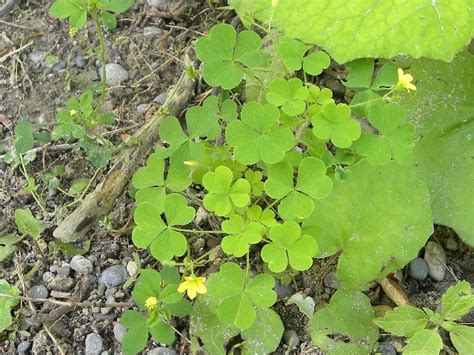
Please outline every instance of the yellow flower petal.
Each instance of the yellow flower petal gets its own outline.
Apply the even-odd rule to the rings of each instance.
[[[198,293],[203,294],[207,292],[207,288],[204,284],[207,278],[203,277],[197,277],[193,275],[192,276],[188,276],[184,277],[184,281],[180,284],[178,288],[178,292],[187,292],[187,296],[192,300],[196,297]]]

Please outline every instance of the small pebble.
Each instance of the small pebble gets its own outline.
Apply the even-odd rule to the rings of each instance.
[[[104,294],[106,298],[107,297],[114,295],[117,291],[117,287],[108,287],[105,292]]]
[[[128,71],[119,64],[115,63],[108,63],[105,68],[106,72],[106,81],[107,85],[112,86],[116,86],[129,79],[129,75]],[[102,76],[102,72],[100,69],[99,74],[100,78]]]
[[[106,285],[104,283],[100,283],[98,288],[97,291],[98,296],[103,297],[105,294],[106,289]]]
[[[77,56],[75,59],[75,65],[80,68],[84,67],[86,64],[86,60],[81,56]]]
[[[122,325],[123,324],[117,323],[114,326],[113,331],[115,338],[119,343],[121,343],[123,338],[127,331],[127,328]]]
[[[30,349],[31,347],[31,342],[29,341],[23,341],[19,343],[17,347],[17,353],[24,353]]]
[[[129,276],[133,276],[137,273],[139,269],[135,261],[131,260],[127,263],[127,264],[126,268],[129,275]]]
[[[289,285],[284,286],[277,282],[274,289],[277,295],[278,299],[283,299],[289,297],[293,294],[295,293],[295,291],[293,287]]]
[[[340,283],[336,276],[336,274],[333,270],[332,272],[328,272],[325,276],[323,282],[326,287],[333,289],[339,289],[340,287]]]
[[[446,249],[450,250],[451,251],[456,251],[458,249],[458,245],[455,239],[451,238],[448,238],[446,242]]]
[[[71,259],[70,264],[71,268],[78,273],[80,273],[87,274],[92,272],[93,268],[93,266],[90,260],[86,258],[81,255],[76,255]]]
[[[28,58],[36,68],[39,68],[45,64],[45,60],[47,56],[48,53],[45,51],[33,51],[28,54]]]
[[[377,349],[377,353],[379,353],[382,355],[396,355],[397,353],[393,345],[389,343],[385,342],[380,342]]]
[[[102,338],[99,334],[95,333],[91,333],[86,336],[85,345],[85,351],[86,355],[98,355],[101,353],[103,346],[103,342]]]
[[[147,3],[151,6],[155,8],[160,9],[165,5],[168,3],[172,2],[172,0],[147,0]]]
[[[114,265],[104,270],[101,276],[100,277],[100,282],[104,283],[105,285],[109,287],[113,287],[118,286],[124,283],[126,279],[128,274],[126,269],[124,266],[120,265]]]
[[[431,278],[436,281],[441,281],[444,279],[446,272],[446,264],[447,258],[444,250],[441,245],[435,242],[431,241],[427,243],[425,248],[424,259],[428,266],[428,273]]]
[[[43,273],[42,280],[46,283],[50,283],[54,278],[54,276],[52,272],[51,272],[48,271]]]
[[[57,272],[59,276],[69,276],[71,271],[71,268],[69,266],[65,265],[59,267],[57,271]]]
[[[47,298],[49,293],[46,287],[42,285],[37,285],[32,287],[31,287],[28,292],[29,297],[34,298]]]
[[[136,109],[139,114],[143,114],[147,112],[149,105],[147,104],[142,104],[138,105]]]
[[[286,330],[284,333],[283,338],[285,342],[289,347],[294,349],[295,348],[299,345],[300,341],[300,339],[295,330]]]
[[[175,350],[163,347],[158,347],[151,350],[146,353],[148,355],[176,355],[176,351]]]
[[[58,276],[48,284],[48,288],[52,290],[65,292],[69,291],[73,288],[74,284],[74,280],[70,277]]]
[[[67,65],[68,64],[64,61],[61,61],[53,65],[52,70],[54,72],[58,72],[62,70],[66,69]]]
[[[148,26],[143,28],[143,36],[146,37],[151,37],[159,35],[163,32],[162,31],[160,28],[152,26]]]
[[[102,308],[101,309],[101,313],[105,315],[110,313],[112,309],[111,307],[104,307]],[[105,303],[107,304],[111,304],[115,302],[115,299],[113,295],[109,296],[108,296]]]
[[[410,277],[414,278],[413,279],[421,281],[425,279],[428,275],[428,266],[426,262],[421,258],[418,257],[416,258],[410,262],[409,267],[409,271]]]
[[[160,94],[153,99],[154,102],[160,105],[163,105],[165,102],[167,98],[167,93],[162,93]]]

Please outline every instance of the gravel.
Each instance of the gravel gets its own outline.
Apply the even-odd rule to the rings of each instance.
[[[377,353],[379,353],[382,355],[395,355],[397,354],[396,350],[392,344],[384,342],[380,342],[378,346]]]
[[[160,94],[153,99],[154,102],[160,105],[163,105],[167,98],[167,93],[162,93]]]
[[[67,63],[64,61],[59,61],[59,62],[53,65],[52,70],[54,72],[58,72],[67,68]]]
[[[49,293],[46,287],[42,285],[38,285],[31,287],[28,292],[29,297],[34,298],[47,298],[49,294]]]
[[[106,81],[107,85],[112,86],[116,86],[129,79],[129,75],[128,71],[119,64],[115,63],[109,63],[107,64],[106,65]],[[101,78],[102,75],[102,70],[99,70],[99,74]]]
[[[45,51],[33,51],[28,54],[28,58],[35,68],[39,68],[43,66],[45,64],[45,60],[48,53]]]
[[[144,27],[143,32],[143,36],[146,37],[152,37],[160,35],[162,32],[162,30],[157,27],[151,26],[147,26],[149,27]]]
[[[411,278],[421,281],[425,279],[428,275],[428,266],[424,259],[418,257],[411,261],[409,265],[409,273]]]
[[[146,113],[148,108],[149,104],[139,104],[136,108],[136,109],[139,114],[143,114]]]
[[[427,243],[425,248],[424,259],[428,266],[428,273],[431,278],[436,281],[442,281],[445,276],[447,267],[446,266],[447,259],[446,255],[442,246],[435,242],[431,241]]]
[[[58,276],[52,280],[48,285],[48,288],[52,290],[57,291],[66,292],[71,290],[74,286],[74,280],[70,277]]]
[[[97,355],[101,353],[103,346],[103,342],[102,338],[99,334],[95,333],[91,333],[86,336],[85,345],[85,351],[86,355]]]
[[[121,343],[123,338],[127,331],[127,328],[122,325],[123,324],[117,323],[114,326],[113,331],[115,339],[120,343]]]
[[[124,283],[126,279],[128,274],[126,269],[124,266],[120,265],[114,265],[104,270],[100,277],[100,282],[105,284],[108,287],[113,287],[118,286]]]
[[[77,56],[75,59],[75,65],[80,68],[84,67],[86,64],[86,60],[81,56]]]
[[[283,338],[286,344],[291,348],[296,348],[300,343],[300,339],[295,330],[286,330],[284,333]]]
[[[148,355],[176,355],[176,351],[175,350],[163,347],[158,347],[151,350],[146,353]]]
[[[147,0],[147,3],[151,6],[158,9],[164,8],[162,7],[171,2],[172,4],[173,0]]]
[[[131,260],[127,263],[127,264],[126,268],[129,275],[130,276],[134,276],[139,270],[139,269],[135,261]]]
[[[340,287],[340,283],[336,276],[336,273],[333,271],[329,272],[325,275],[323,282],[326,287],[333,289],[339,289]]]
[[[19,343],[17,347],[17,353],[21,354],[26,352],[27,351],[31,348],[31,342],[29,341],[23,341]]]
[[[93,268],[93,266],[90,260],[86,258],[81,255],[76,255],[71,259],[70,264],[71,268],[78,273],[80,273],[87,274],[92,272]]]

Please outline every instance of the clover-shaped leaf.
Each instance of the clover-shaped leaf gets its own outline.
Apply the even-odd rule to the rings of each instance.
[[[290,116],[295,116],[304,112],[306,106],[304,101],[308,95],[308,89],[303,86],[303,82],[297,78],[293,78],[287,81],[288,80],[277,78],[270,83],[268,91],[265,97],[266,97],[267,101],[277,106],[281,106],[284,113]]]
[[[25,153],[29,150],[33,148],[34,138],[32,131],[32,124],[27,121],[19,121],[15,128],[15,134],[16,136],[14,140],[14,145],[17,153],[21,154]]]
[[[174,116],[167,116],[161,123],[159,127],[159,134],[162,142],[168,144],[168,147],[159,147],[156,151],[157,155],[162,158],[167,158],[169,157],[172,162],[195,161],[200,161],[204,155],[204,147],[203,143],[194,141],[195,136],[191,136],[189,137],[184,133],[180,123]]]
[[[188,167],[184,165],[175,163],[171,163],[168,168],[166,180],[164,176],[165,168],[165,160],[160,157],[156,152],[149,157],[145,166],[138,169],[132,179],[133,186],[138,190],[135,195],[135,199],[138,205],[144,202],[151,202],[160,214],[164,209],[164,201],[166,193],[166,189],[170,189],[171,191],[178,192],[185,190],[191,183],[190,171]]]
[[[294,146],[294,138],[292,133],[288,128],[278,127],[279,110],[273,105],[268,103],[264,105],[255,102],[251,102],[244,105],[241,114],[241,120],[234,120],[228,126],[225,134],[226,140],[230,146],[234,147],[234,153],[236,160],[245,165],[250,165],[256,163],[261,160],[268,164],[274,164],[284,159],[285,152]]]
[[[303,57],[306,52],[311,46],[305,44],[298,40],[286,37],[282,37],[279,41],[278,51],[286,68],[293,70],[301,70]]]
[[[210,298],[218,302],[217,314],[220,321],[226,324],[231,324],[241,329],[246,329],[252,326],[256,318],[256,309],[261,308],[267,308],[273,305],[276,300],[276,294],[273,290],[275,283],[274,278],[267,274],[259,274],[253,279],[246,273],[235,263],[227,263],[222,265],[219,272],[210,276],[208,283],[208,293]]]
[[[321,160],[313,157],[308,157],[300,161],[297,180],[295,187],[293,179],[293,168],[288,162],[282,162],[271,166],[268,173],[268,178],[264,186],[266,193],[271,197],[275,199],[282,199],[278,209],[280,216],[285,219],[305,219],[311,214],[314,208],[313,199],[322,199],[328,195],[332,189],[332,180],[326,174],[326,166]]]
[[[218,97],[214,95],[209,97],[203,102],[202,106],[196,106],[189,108],[186,112],[186,121],[188,130],[191,138],[200,137],[206,137],[210,140],[215,140],[220,134],[221,128],[218,121]]]
[[[262,224],[256,222],[244,221],[243,217],[239,215],[231,215],[230,218],[222,223],[222,231],[229,234],[225,237],[224,237],[221,243],[222,250],[227,254],[237,256],[235,257],[240,257],[246,254],[249,250],[249,244],[256,244],[260,242],[266,230]]]
[[[256,205],[255,205],[248,207],[246,216],[250,221],[257,222],[266,227],[270,227],[276,224],[275,215],[271,208],[266,208],[264,211],[260,206]]]
[[[317,85],[313,85],[308,86],[309,94],[306,100],[308,107],[308,112],[309,116],[313,116],[321,112],[325,105],[330,103],[334,103],[334,99],[332,97],[332,91],[327,88],[320,89]]]
[[[258,197],[262,195],[264,184],[262,180],[263,175],[260,171],[246,170],[244,176],[246,180],[250,183],[251,187],[251,192],[252,196]]]
[[[355,150],[360,154],[366,156],[369,161],[375,165],[383,165],[389,162],[392,157],[398,163],[403,165],[410,164],[413,160],[414,133],[415,127],[407,122],[405,110],[400,105],[393,103],[382,105],[378,105],[372,108],[368,115],[369,122],[379,131],[378,135],[363,133],[359,140],[354,143]]]
[[[84,26],[87,22],[87,12],[88,0],[77,0],[73,1],[69,0],[56,0],[49,9],[50,16],[60,19],[68,18],[69,23],[76,28],[80,28]]]
[[[267,263],[269,268],[272,272],[279,273],[285,271],[289,264],[294,270],[303,271],[309,269],[313,262],[312,258],[317,254],[317,244],[314,238],[308,235],[301,235],[301,229],[299,225],[292,221],[286,221],[282,224],[278,224],[272,227],[269,234],[272,243],[265,245],[261,251],[261,258]]]
[[[227,90],[232,89],[239,85],[243,78],[246,68],[250,69],[257,66],[261,63],[262,58],[260,50],[261,43],[261,39],[255,32],[246,30],[241,32],[237,35],[234,27],[228,24],[219,24],[212,27],[209,33],[208,37],[199,38],[196,42],[195,50],[197,56],[203,63],[202,73],[205,81],[211,86],[219,86]]]
[[[321,51],[317,51],[309,54],[303,60],[303,68],[306,73],[315,76],[321,74],[323,70],[330,66],[330,58],[325,52]]]
[[[166,218],[166,224],[162,219],[158,210],[151,203],[147,202],[138,205],[134,213],[134,218],[136,225],[132,234],[132,239],[135,245],[140,248],[150,247],[150,252],[157,260],[162,261],[170,260],[175,256],[181,256],[186,252],[187,246],[187,242],[185,237],[181,232],[173,230],[173,226],[189,224],[194,218],[196,212],[192,207],[188,206],[185,198],[177,194],[171,194],[165,197],[164,204],[164,214]]]
[[[323,111],[312,117],[313,133],[318,139],[329,140],[336,146],[340,148],[347,148],[351,146],[352,142],[358,139],[361,134],[361,130],[359,122],[350,118],[351,112],[349,106],[342,104],[328,103],[330,104],[325,105]]]
[[[243,207],[247,206],[250,200],[250,196],[249,196],[251,188],[249,182],[244,179],[238,179],[233,183],[233,175],[231,170],[225,166],[218,166],[213,173],[212,171],[205,174],[203,178],[203,185],[209,192],[204,198],[203,203],[207,210],[214,212],[219,216],[227,216],[236,207]]]

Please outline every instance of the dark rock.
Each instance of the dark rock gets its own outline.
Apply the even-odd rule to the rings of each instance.
[[[34,298],[47,298],[49,294],[49,293],[46,287],[42,285],[36,285],[29,289],[28,293],[29,297]]]
[[[286,330],[284,333],[283,338],[285,342],[289,347],[294,349],[295,348],[300,344],[300,339],[295,330]]]
[[[277,282],[274,289],[277,295],[278,299],[284,299],[291,296],[291,295],[295,293],[295,292],[294,288],[290,285],[288,285],[284,286]]]
[[[118,286],[124,283],[127,277],[127,271],[125,267],[121,265],[114,265],[104,270],[100,278],[100,282],[105,284],[108,287],[113,287]]]
[[[428,266],[424,259],[418,257],[411,261],[409,265],[409,271],[410,277],[414,278],[413,279],[421,281],[425,279],[428,275]]]

